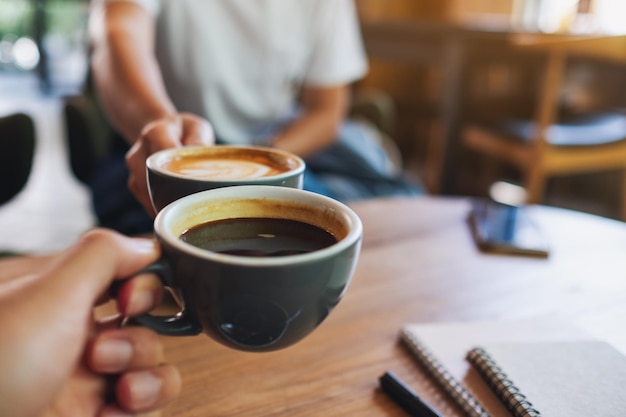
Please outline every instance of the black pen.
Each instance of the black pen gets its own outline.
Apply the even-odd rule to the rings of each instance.
[[[390,396],[393,400],[413,417],[443,417],[427,403],[419,398],[415,392],[400,380],[391,372],[388,371],[379,378],[381,387],[386,394]]]

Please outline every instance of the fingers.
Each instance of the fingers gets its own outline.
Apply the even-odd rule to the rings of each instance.
[[[86,350],[86,363],[94,372],[108,374],[115,374],[131,370],[137,370],[154,367],[160,365],[164,362],[164,355],[162,345],[157,334],[148,329],[140,327],[127,327],[102,331],[93,338]]]
[[[174,115],[159,119],[147,124],[142,130],[138,139],[142,144],[146,157],[155,152],[160,150],[182,145],[181,139],[183,135],[183,119],[178,115]]]
[[[162,415],[157,411],[179,396],[182,384],[179,372],[175,367],[168,365],[164,365],[148,370],[127,372],[118,379],[114,389],[116,402],[106,405],[100,413],[100,417],[138,417],[138,413],[144,417],[156,417]]]
[[[158,306],[161,302],[163,295],[163,286],[157,277],[153,274],[141,274],[127,281],[119,288],[117,296],[118,309],[124,317],[133,317],[148,312]]]
[[[126,373],[119,379],[115,387],[117,403],[107,405],[100,413],[101,417],[136,417],[138,412],[143,417],[157,417],[161,415],[157,410],[180,395],[181,385],[180,375],[174,366],[164,365],[148,371],[139,371]]]
[[[180,375],[177,369],[170,365],[164,365],[148,370],[127,372],[120,377],[117,383],[115,391],[118,405],[123,409],[136,412],[142,412],[151,411],[162,407],[180,394],[181,386],[181,380]]]
[[[107,330],[96,335],[87,348],[85,359],[88,367],[93,371],[100,374],[119,375],[114,388],[116,404],[108,406],[103,412],[103,416],[114,416],[135,415],[127,413],[135,413],[152,411],[161,407],[179,395],[181,387],[181,380],[179,372],[175,367],[163,364],[164,360],[164,354],[161,342],[157,334],[147,329],[139,327],[128,327],[120,329]]]
[[[55,260],[53,265],[45,275],[50,278],[40,280],[41,289],[48,292],[45,296],[53,303],[60,299],[66,300],[65,306],[71,305],[72,300],[78,304],[86,304],[85,310],[90,309],[105,291],[107,291],[115,279],[126,277],[130,276],[157,259],[160,254],[160,250],[157,243],[153,239],[130,238],[109,230],[95,229],[82,236],[80,240]]]
[[[131,148],[126,155],[126,163],[129,169],[129,175],[127,184],[129,189],[141,204],[149,215],[154,218],[156,216],[156,212],[151,202],[147,186],[146,169],[146,164],[145,162],[150,153],[145,147],[143,140],[138,140]]]
[[[173,366],[164,365],[147,371],[137,371],[124,374],[117,382],[114,388],[116,399],[115,403],[107,404],[101,411],[99,417],[158,417],[162,415],[158,410],[179,396],[182,384],[179,372]]]
[[[165,290],[160,281],[153,273],[142,273],[119,283],[114,290],[108,291],[99,298],[100,304],[104,304],[105,301],[110,301],[112,293],[114,293],[117,309],[113,310],[107,306],[94,315],[98,324],[97,329],[103,329],[116,328],[120,326],[126,318],[132,317],[149,312],[161,304]]]
[[[183,135],[180,142],[184,145],[213,145],[215,142],[215,138],[213,129],[211,125],[207,120],[188,113],[182,113],[181,117],[183,129]]]
[[[128,183],[128,187],[150,215],[154,217],[156,212],[151,203],[147,186],[145,162],[148,157],[159,150],[185,145],[212,145],[214,141],[214,134],[211,124],[205,119],[189,113],[182,113],[156,120],[146,125],[137,140],[126,155],[126,162],[130,172]]]
[[[152,154],[160,150],[178,146],[180,146],[183,129],[182,121],[177,115],[156,120],[146,125],[142,130],[140,135],[126,155],[126,163],[129,169],[128,187],[150,215],[154,217],[156,212],[151,203],[147,186],[146,173],[146,159]]]

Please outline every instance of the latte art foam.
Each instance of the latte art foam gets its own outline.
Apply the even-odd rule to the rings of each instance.
[[[250,160],[223,158],[192,157],[188,158],[175,159],[166,164],[165,168],[181,175],[202,179],[232,180],[236,179],[265,177],[277,175],[285,172],[285,169],[280,169],[265,163]]]

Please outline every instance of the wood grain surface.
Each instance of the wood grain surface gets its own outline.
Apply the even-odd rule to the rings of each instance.
[[[533,206],[531,213],[550,241],[552,251],[548,259],[481,254],[474,246],[466,221],[470,203],[466,199],[422,197],[413,199],[373,200],[352,204],[364,223],[364,242],[360,260],[352,283],[344,299],[314,333],[295,346],[272,353],[243,353],[225,348],[203,335],[194,337],[164,338],[168,360],[180,367],[183,377],[182,396],[169,405],[163,415],[168,417],[347,416],[403,416],[407,415],[378,389],[378,377],[388,369],[397,374],[425,399],[436,405],[445,416],[461,416],[460,411],[449,402],[398,341],[400,325],[409,322],[440,322],[533,317],[558,317],[582,325],[626,352],[626,338],[621,325],[626,318],[626,255],[626,225],[620,222],[560,209]]]

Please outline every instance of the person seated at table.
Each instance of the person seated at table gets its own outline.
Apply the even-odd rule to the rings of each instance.
[[[158,410],[179,394],[181,381],[177,368],[164,363],[163,349],[157,334],[143,327],[119,327],[119,319],[94,321],[94,305],[106,300],[108,289],[115,280],[130,276],[159,257],[158,246],[152,240],[126,237],[108,230],[93,230],[59,255],[7,258],[0,261],[0,416],[13,417],[51,416],[62,417],[120,417]],[[148,275],[140,275],[129,280],[120,287],[117,299],[120,310],[127,318],[145,313],[159,303],[161,287],[156,278]]]
[[[102,7],[92,10],[90,30],[93,42],[92,67],[94,86],[107,117],[122,138],[116,141],[116,157],[109,158],[96,175],[92,184],[95,210],[102,224],[129,233],[147,232],[152,229],[151,218],[133,208],[136,204],[132,195],[122,195],[126,183],[147,211],[154,216],[145,180],[145,160],[150,154],[168,147],[215,143],[273,146],[298,154],[307,162],[304,188],[344,201],[377,196],[422,193],[421,187],[407,181],[394,168],[383,147],[364,129],[346,119],[351,83],[365,75],[367,66],[353,0],[197,1],[105,0]]]

